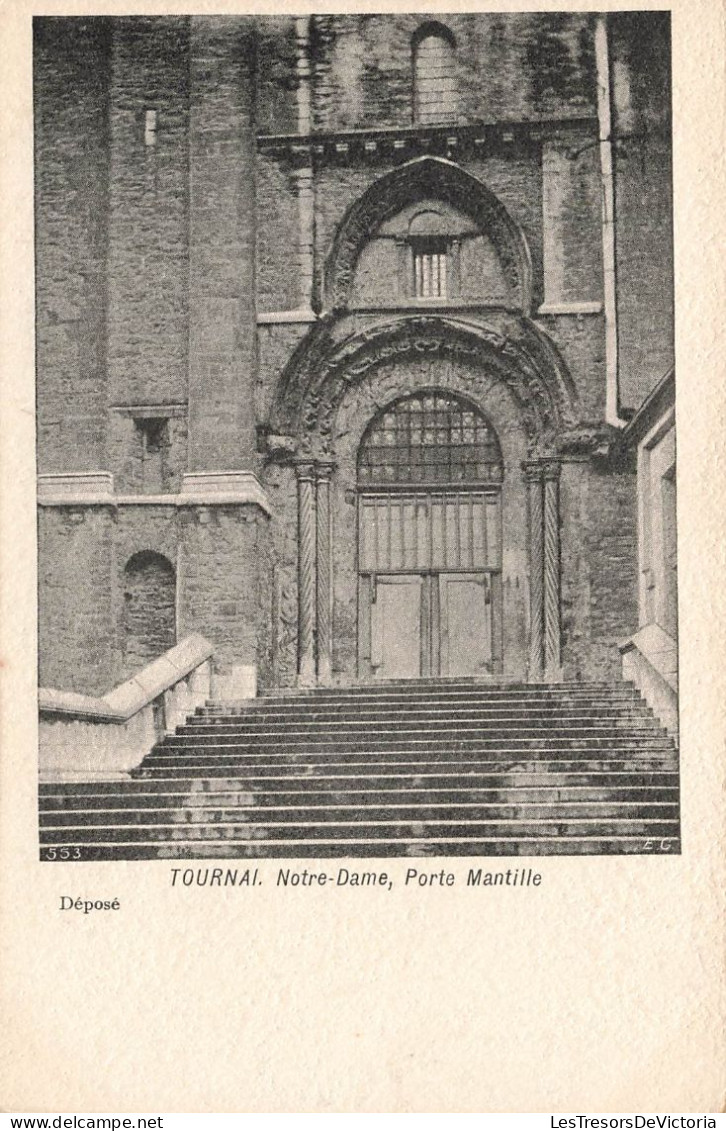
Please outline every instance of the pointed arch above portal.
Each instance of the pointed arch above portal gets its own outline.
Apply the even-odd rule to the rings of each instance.
[[[482,182],[453,162],[440,158],[426,156],[403,164],[374,182],[349,208],[337,232],[325,264],[323,291],[324,309],[328,312],[345,309],[348,305],[357,265],[362,250],[382,224],[417,202],[437,200],[467,217],[477,229],[492,242],[505,273],[513,305],[527,316],[532,310],[532,272],[531,259],[524,233],[498,198]]]

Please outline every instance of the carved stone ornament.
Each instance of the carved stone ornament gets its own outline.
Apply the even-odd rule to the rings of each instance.
[[[532,308],[532,270],[530,253],[522,230],[495,195],[478,179],[451,161],[428,156],[416,159],[398,167],[375,182],[349,209],[340,226],[325,266],[324,304],[327,311],[341,310],[346,306],[360,250],[379,225],[418,199],[436,197],[469,217],[479,230],[490,238],[498,253],[520,309],[528,315]]]
[[[294,357],[283,376],[273,412],[273,428],[298,436],[298,454],[304,458],[331,457],[331,435],[337,409],[347,389],[361,382],[372,369],[401,357],[459,359],[466,362],[475,382],[480,374],[504,383],[516,405],[532,452],[552,447],[553,437],[576,420],[574,386],[563,365],[553,355],[551,346],[526,318],[514,323],[512,332],[518,335],[517,339],[477,323],[443,315],[402,316],[376,325],[337,344],[333,342],[330,324],[323,326]]]

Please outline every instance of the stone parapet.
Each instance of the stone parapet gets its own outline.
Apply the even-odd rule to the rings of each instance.
[[[37,493],[38,503],[45,506],[99,503],[113,503],[113,474],[103,471],[88,471],[84,472],[69,472],[54,474],[45,474],[38,477]]]
[[[272,513],[266,494],[254,473],[247,471],[204,471],[202,472],[186,473],[183,477],[181,494],[177,498],[177,505],[183,506],[196,505],[251,504],[258,505],[267,515]]]
[[[38,477],[37,497],[40,507],[107,505],[113,506],[164,505],[169,506],[256,505],[268,516],[272,513],[266,494],[255,474],[247,471],[214,471],[183,474],[181,493],[154,495],[133,494],[125,495],[115,494],[113,474],[106,472],[47,474]]]

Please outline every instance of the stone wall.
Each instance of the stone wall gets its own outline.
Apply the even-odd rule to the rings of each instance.
[[[39,685],[94,695],[104,693],[117,682],[117,649],[115,520],[111,507],[75,507],[47,508],[40,508],[38,578],[41,599],[39,603]]]
[[[620,678],[620,658],[616,645],[629,635],[637,621],[637,556],[635,467],[615,467],[583,461],[564,463],[560,485],[562,592],[563,667],[565,679],[614,680]]]
[[[615,151],[616,238],[621,400],[626,407],[636,408],[674,363],[672,172],[671,155],[670,12],[616,13],[611,16]]]
[[[38,382],[38,465],[41,472],[97,469],[103,465],[106,427],[107,378],[106,363],[107,299],[106,253],[109,216],[109,80],[111,60],[111,20],[64,18],[34,20],[35,188],[36,250],[36,347]]]
[[[272,613],[276,580],[269,519],[255,506],[180,507],[159,504],[80,507],[41,507],[39,535],[39,584],[41,593],[39,631],[41,685],[101,695],[173,643],[175,616],[177,639],[196,631],[207,632],[215,647],[215,660],[223,672],[233,663],[258,664],[261,686],[269,685],[273,661]],[[176,588],[170,578],[176,572]]]
[[[214,506],[182,508],[180,512],[180,555],[178,571],[180,638],[197,631],[214,642],[216,664],[223,673],[233,664],[258,664],[261,687],[269,685],[272,662],[271,611],[273,600],[273,560],[269,538],[269,519],[255,507]]]
[[[112,59],[109,94],[110,142],[108,359],[109,401],[111,405],[181,403],[187,400],[188,298],[188,245],[187,241],[189,50],[187,19],[123,17],[112,20]],[[155,130],[147,131],[147,111],[156,113]]]
[[[595,84],[591,26],[592,18],[586,14],[477,15],[448,13],[439,18],[455,39],[461,120],[519,120],[541,116],[568,116],[594,112]],[[326,131],[368,127],[407,127],[412,123],[411,37],[428,18],[419,14],[381,15],[340,14],[314,17],[313,26],[315,127]]]

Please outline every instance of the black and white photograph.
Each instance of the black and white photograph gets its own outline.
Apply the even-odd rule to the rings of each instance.
[[[42,862],[320,859],[407,858],[424,871],[442,857],[497,857],[486,866],[525,876],[524,857],[680,854],[674,304],[670,12],[653,10],[569,11],[488,11],[230,15],[44,15],[33,18],[34,224],[38,543],[39,836]]]

